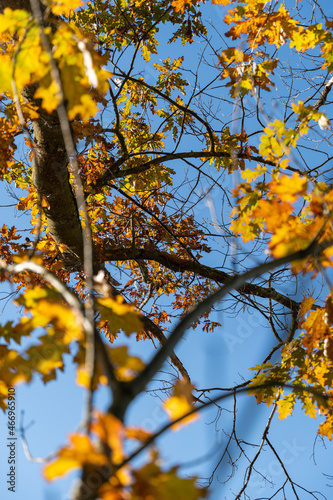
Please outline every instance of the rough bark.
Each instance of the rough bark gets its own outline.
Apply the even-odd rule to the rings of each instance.
[[[66,245],[70,254],[81,261],[83,257],[83,239],[77,205],[69,180],[68,161],[58,116],[56,111],[50,114],[39,107],[39,119],[33,122],[34,158],[32,176],[34,186],[43,205],[43,209],[46,216],[50,234],[57,243]],[[26,101],[35,105],[41,104],[33,97],[37,86],[28,86],[22,93]]]

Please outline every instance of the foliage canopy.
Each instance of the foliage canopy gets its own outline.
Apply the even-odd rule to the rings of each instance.
[[[0,125],[1,133],[0,176],[14,190],[16,211],[30,215],[30,241],[22,242],[19,228],[5,222],[0,229],[0,280],[15,292],[15,302],[24,312],[1,326],[0,405],[6,411],[10,389],[40,376],[47,385],[64,369],[67,354],[77,369],[77,383],[85,387],[88,394],[83,425],[44,467],[44,477],[50,481],[79,467],[82,481],[73,495],[76,500],[198,499],[208,497],[209,489],[200,487],[195,478],[184,478],[177,468],[162,468],[156,446],[139,467],[132,460],[156,441],[157,435],[125,424],[128,407],[145,390],[169,358],[176,369],[168,378],[168,388],[159,387],[170,422],[161,432],[176,429],[196,418],[201,408],[214,404],[219,408],[219,398],[245,390],[259,402],[268,404],[281,420],[292,414],[297,400],[307,415],[318,419],[318,434],[331,441],[333,434],[333,296],[331,278],[333,249],[333,189],[331,175],[331,125],[328,113],[333,82],[333,15],[323,1],[212,0],[212,6],[200,1],[104,0],[0,0]],[[256,311],[264,320],[275,345],[253,369],[252,376],[235,387],[214,388],[217,397],[212,401],[209,388],[201,391],[174,350],[189,327],[203,330],[203,336],[221,327],[213,310],[223,298],[222,309],[236,316],[243,311]],[[156,354],[146,364],[122,343],[123,337],[136,337],[137,342],[157,342]],[[94,405],[94,394],[102,384],[110,389],[111,406],[99,413]],[[257,455],[250,461],[244,481],[234,498],[245,498]],[[305,275],[312,277],[312,286],[296,292]],[[211,222],[201,214],[204,202],[210,210]],[[271,445],[267,436],[271,418],[263,434],[263,444]],[[284,473],[296,499],[296,484]],[[128,440],[136,441],[136,451],[128,452]],[[212,22],[206,18],[213,13],[220,13]],[[247,454],[239,443],[240,456]]]

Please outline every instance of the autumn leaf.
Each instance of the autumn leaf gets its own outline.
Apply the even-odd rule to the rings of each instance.
[[[131,380],[140,372],[144,369],[145,365],[139,357],[135,356],[131,356],[128,351],[128,346],[120,346],[116,347],[113,347],[108,350],[110,358],[114,366],[116,375],[119,380],[123,381],[127,381]]]
[[[193,385],[186,380],[182,380],[177,383],[173,391],[173,395],[164,402],[164,408],[167,412],[171,420],[175,420],[184,415],[193,409],[193,404],[194,400],[192,395]],[[180,423],[176,424],[171,428],[174,430],[179,430],[180,427],[194,421],[198,418],[198,414],[193,414],[188,417],[184,418]]]
[[[105,348],[113,366],[116,378],[122,382],[130,381],[144,369],[145,365],[139,357],[130,355],[128,351],[128,346],[111,347],[106,344]],[[78,355],[75,361],[79,361],[80,365],[77,370],[77,376],[76,381],[78,385],[88,388],[90,388],[90,376],[86,369],[85,365],[83,365],[83,357],[81,360]],[[98,383],[105,385],[108,383],[107,378],[97,366],[93,383],[94,390],[98,387]]]
[[[102,442],[106,443],[112,451],[112,460],[114,464],[120,463],[123,459],[124,455],[123,446],[123,441],[125,434],[125,430],[123,425],[121,421],[114,416],[110,414],[103,414],[99,412],[93,422],[92,427],[92,431],[99,436]]]
[[[291,177],[285,175],[281,175],[278,179],[273,181],[269,183],[269,188],[270,192],[277,195],[279,199],[283,202],[293,202],[297,200],[301,196],[305,196],[307,189],[307,180],[305,177],[301,177],[296,171]]]
[[[299,312],[299,318],[302,319],[309,310],[311,310],[313,303],[314,305],[315,299],[312,297],[304,297],[304,299],[302,300]]]
[[[179,12],[184,13],[186,5],[192,6],[192,1],[190,0],[173,0],[172,4],[171,4],[174,8],[175,12]]]
[[[53,81],[51,81],[49,86],[41,86],[36,90],[35,94],[35,98],[42,99],[42,104],[44,109],[49,113],[51,113],[57,108],[61,101],[61,97],[59,94],[59,86]]]
[[[331,442],[333,435],[333,417],[332,413],[329,413],[326,417],[325,421],[320,424],[319,427],[319,434],[322,436],[327,437]]]
[[[59,16],[62,15],[68,16],[70,13],[70,11],[74,10],[83,5],[83,0],[44,0],[45,2],[51,9],[54,14]]]
[[[292,393],[291,394],[284,396],[277,401],[277,405],[279,417],[280,421],[284,419],[288,416],[292,414],[296,400],[296,395]]]
[[[247,169],[243,171],[240,173],[241,177],[247,181],[247,182],[251,182],[256,179],[260,176],[267,172],[267,168],[258,164],[255,170]]]
[[[311,418],[316,418],[318,413],[318,409],[314,401],[309,395],[305,394],[301,396],[302,403],[302,408],[305,412],[305,414],[309,416]]]
[[[311,351],[314,348],[318,347],[320,341],[324,340],[328,331],[328,327],[325,321],[325,311],[319,308],[315,311],[311,311],[306,319],[302,324],[302,328],[305,330],[306,334],[302,339],[302,343],[305,347]]]
[[[126,436],[128,439],[132,439],[144,442],[146,441],[154,435],[153,432],[151,432],[141,428],[130,427],[126,427],[125,432],[126,432]]]
[[[162,470],[156,453],[153,453],[151,462],[145,465],[140,469],[133,471],[133,475],[135,479],[132,489],[132,500],[140,500],[143,498],[152,498],[162,500],[168,500],[171,498],[174,500],[198,500],[202,498],[206,498],[208,493],[207,489],[199,487],[196,483],[196,478],[180,478],[176,467],[166,471]]]
[[[281,202],[278,200],[274,199],[270,201],[266,200],[260,200],[256,208],[252,212],[251,216],[255,218],[262,218],[266,226],[268,232],[275,233],[293,220],[291,216],[293,209],[292,205],[287,202]]]
[[[233,2],[235,0],[212,0],[212,4],[223,4],[221,5],[225,6]]]
[[[32,318],[27,323],[24,316],[15,329],[18,334],[22,328],[26,331],[28,326],[31,331],[39,326],[48,327],[48,325],[53,325],[54,329],[49,327],[48,330],[51,333],[61,337],[64,344],[68,345],[74,340],[83,339],[83,334],[82,325],[77,316],[70,306],[60,303],[61,295],[47,287],[36,287],[29,289],[15,300],[16,304],[23,305],[32,314]]]
[[[92,464],[95,466],[102,466],[108,464],[108,458],[102,453],[96,450],[89,437],[81,434],[73,434],[69,436],[69,442],[68,446],[61,448],[58,453],[56,459],[44,467],[44,476],[46,480],[51,481],[58,477],[66,474],[74,468],[81,467],[88,464]]]
[[[142,328],[138,313],[135,310],[134,306],[130,304],[126,304],[121,296],[117,295],[115,298],[107,297],[97,299],[97,306],[99,309],[101,316],[101,320],[108,321],[109,327],[109,335],[115,334],[121,329],[128,335],[134,332],[139,332]]]

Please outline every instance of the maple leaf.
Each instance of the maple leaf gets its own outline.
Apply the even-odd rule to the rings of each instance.
[[[186,5],[192,6],[192,1],[190,0],[173,0],[172,4],[171,4],[174,8],[175,12],[179,12],[184,13]]]
[[[303,318],[307,312],[311,309],[313,304],[314,304],[315,300],[313,297],[304,297],[304,299],[302,300],[299,312],[299,318]]]
[[[241,172],[241,177],[247,181],[248,182],[250,182],[256,179],[260,176],[267,172],[267,167],[258,164],[255,170],[247,169]]]
[[[304,328],[306,333],[302,339],[302,343],[308,350],[312,350],[314,348],[318,346],[319,342],[323,340],[326,336],[328,329],[327,323],[325,321],[325,311],[322,309],[318,309],[315,311],[311,311],[306,319],[302,324],[302,328]]]
[[[102,453],[97,450],[88,436],[79,434],[73,434],[69,436],[69,445],[61,448],[57,454],[57,458],[43,468],[44,477],[49,481],[68,473],[72,469],[88,464],[92,464],[95,466],[102,466],[108,464],[108,458]]]
[[[307,189],[307,180],[305,177],[301,177],[296,171],[291,177],[283,175],[276,180],[270,181],[269,186],[270,192],[275,194],[284,202],[293,202],[299,199],[300,196],[305,196]]]
[[[144,442],[153,436],[153,432],[151,432],[141,428],[130,427],[126,427],[126,430],[125,430],[127,438],[136,440]]]

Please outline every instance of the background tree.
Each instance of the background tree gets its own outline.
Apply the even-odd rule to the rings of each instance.
[[[66,353],[77,366],[77,382],[88,389],[82,426],[43,469],[49,481],[79,466],[82,480],[73,495],[74,499],[205,498],[209,493],[192,479],[182,478],[176,469],[164,470],[159,464],[156,447],[139,467],[132,462],[173,424],[152,435],[140,428],[126,426],[127,409],[152,382],[169,358],[176,369],[155,391],[162,396],[171,421],[188,418],[211,404],[221,411],[225,397],[234,396],[234,425],[218,462],[229,456],[232,474],[242,456],[248,461],[242,485],[232,498],[245,498],[258,458],[266,446],[276,455],[286,479],[276,490],[284,494],[288,487],[296,499],[304,489],[295,483],[267,435],[275,412],[282,419],[292,413],[297,400],[311,417],[320,416],[318,432],[325,439],[332,440],[333,408],[331,401],[333,352],[331,280],[332,210],[329,98],[332,82],[333,20],[325,2],[277,2],[220,0],[224,23],[205,19],[213,7],[185,0],[165,1],[0,1],[1,178],[23,192],[16,198],[16,210],[31,213],[31,241],[21,242],[17,227],[3,224],[0,235],[1,279],[16,291],[15,303],[24,308],[24,315],[1,327],[0,393],[2,410],[13,407],[13,388],[20,383],[30,383],[37,374],[48,384],[64,366]],[[197,387],[175,349],[190,326],[208,332],[220,327],[213,312],[217,307],[235,317],[243,311],[257,311],[265,320],[274,343],[254,369],[254,375],[234,386]],[[236,422],[238,395],[247,392],[273,408],[255,453],[238,436]],[[121,345],[123,337],[136,333],[138,341],[151,340],[157,351],[146,365]],[[95,411],[94,394],[104,384],[112,395],[110,407],[103,412]],[[201,218],[196,208],[204,199],[211,211],[211,222]],[[301,275],[312,276],[312,285],[299,291]],[[137,449],[128,448],[128,439],[137,441]],[[212,194],[220,202],[216,214]],[[176,59],[167,55],[174,47]]]

